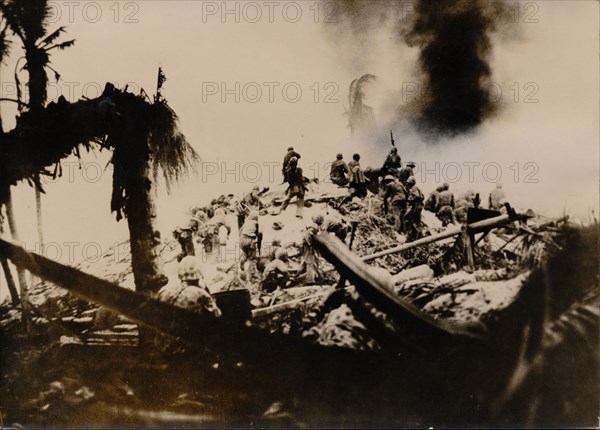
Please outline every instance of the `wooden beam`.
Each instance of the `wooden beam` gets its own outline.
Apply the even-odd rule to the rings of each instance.
[[[432,243],[461,234],[462,230],[462,226],[458,226],[449,228],[442,232],[434,235],[424,237],[415,241],[407,243],[369,255],[361,257],[361,261],[370,261],[388,255],[401,252],[420,246]],[[508,213],[500,216],[488,219],[471,224],[467,226],[468,233],[472,234],[492,228],[498,227],[509,224],[516,219]]]
[[[317,249],[338,271],[355,285],[358,292],[398,322],[402,326],[421,336],[446,337],[459,337],[475,339],[480,339],[480,336],[449,321],[436,320],[407,301],[396,295],[393,289],[393,285],[387,283],[371,272],[371,268],[349,250],[345,244],[337,238],[331,235],[321,234],[314,237],[314,244]]]

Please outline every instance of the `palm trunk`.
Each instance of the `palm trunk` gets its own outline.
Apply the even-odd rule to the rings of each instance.
[[[155,297],[162,286],[166,285],[168,278],[161,272],[162,264],[160,256],[160,234],[155,226],[156,218],[156,211],[153,193],[154,189],[150,176],[151,171],[149,157],[144,139],[144,150],[135,157],[128,158],[125,164],[126,168],[126,196],[125,211],[129,228],[132,266],[136,290],[151,297]],[[141,346],[147,346],[153,344],[156,340],[156,333],[142,326],[138,328],[139,332],[139,341]]]
[[[28,332],[29,328],[29,323],[30,309],[28,293],[28,287],[26,279],[26,274],[24,270],[17,268],[18,279],[19,283],[20,295],[22,311],[22,321],[25,331]],[[20,241],[13,209],[11,192],[9,188],[8,197],[5,205],[6,207],[7,218],[11,235],[14,241],[18,242]]]
[[[150,166],[148,160],[133,160],[127,166],[129,179],[127,190],[127,199],[125,209],[130,235],[130,241],[132,260],[132,267],[137,291],[152,295],[158,292],[161,287],[166,284],[167,278],[160,272],[160,233],[155,229],[156,213],[155,203],[152,193],[153,189],[150,177]]]
[[[15,282],[12,275],[7,259],[3,257],[0,257],[0,264],[5,275],[5,277],[11,298],[12,304],[14,307],[18,306],[20,299],[17,291]]]
[[[35,186],[36,211],[37,221],[37,229],[39,245],[41,250],[45,249],[44,248],[43,223],[42,220],[42,211],[41,192],[39,187]],[[38,177],[38,182],[39,180],[39,174]]]

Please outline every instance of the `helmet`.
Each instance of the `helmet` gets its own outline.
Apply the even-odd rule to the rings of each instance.
[[[411,176],[407,179],[406,184],[409,185],[414,185],[416,184],[416,180],[414,176]]]
[[[408,162],[407,165],[408,167],[413,168],[417,165],[413,162]]]
[[[383,178],[383,182],[390,182],[395,180],[395,177],[391,175],[387,175]]]
[[[199,266],[198,262],[195,257],[189,256],[185,256],[180,262],[178,266],[178,276],[181,281],[198,281],[202,276]]]
[[[258,192],[259,190],[259,186],[257,185],[255,185],[252,189],[253,192]]]
[[[252,212],[249,216],[248,218],[251,220],[257,221],[258,219],[258,213],[256,212]]]
[[[298,162],[298,158],[294,156],[295,157],[291,157],[289,161],[290,164],[296,164]]]
[[[336,156],[337,159],[342,159],[343,157],[344,156],[340,153],[339,152]]]
[[[360,159],[360,155],[358,153],[354,153],[356,154],[353,154],[353,158],[355,161],[359,161]]]
[[[288,255],[286,250],[281,248],[279,249],[277,249],[275,253],[275,258],[280,260],[283,261],[287,261],[288,259]]]
[[[444,191],[449,189],[449,185],[446,181],[442,186]]]
[[[274,248],[275,247],[281,246],[281,241],[278,239],[273,239],[271,244]]]
[[[294,149],[291,145],[290,148],[289,146],[287,150],[290,151],[294,150]]]
[[[397,153],[397,149],[398,148],[394,147],[391,149],[391,153],[395,153],[393,154]]]
[[[320,225],[324,222],[324,219],[323,215],[319,214],[316,214],[312,216],[312,220],[315,224]]]
[[[502,188],[503,186],[503,184],[499,182],[500,183],[496,183],[496,188]]]

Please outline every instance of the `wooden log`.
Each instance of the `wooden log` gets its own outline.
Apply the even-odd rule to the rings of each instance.
[[[326,289],[328,290],[311,295],[278,304],[263,308],[256,309],[252,310],[252,318],[254,319],[263,317],[268,316],[281,311],[295,308],[303,302],[313,299],[320,298],[331,293],[333,291],[330,289]]]
[[[415,279],[429,280],[434,278],[434,272],[428,265],[424,264],[417,266],[402,271],[392,277],[392,281],[394,285],[397,285],[404,282]]]
[[[442,232],[434,235],[424,237],[415,241],[404,244],[366,256],[361,257],[361,261],[370,261],[388,255],[401,252],[420,246],[432,243],[461,234],[462,230],[462,226],[458,226],[449,228]],[[473,234],[479,232],[492,228],[498,227],[509,224],[516,219],[508,213],[500,216],[477,222],[467,226],[468,232]]]
[[[126,315],[136,322],[141,323],[166,334],[190,340],[197,340],[207,333],[212,331],[217,323],[214,319],[179,308],[174,307],[159,301],[120,287],[117,285],[56,262],[36,254],[28,252],[18,246],[0,239],[0,254],[11,260],[18,268],[28,270],[35,275],[64,288],[86,300],[98,303],[116,312]],[[205,328],[199,332],[198,327]]]
[[[385,312],[398,323],[418,335],[436,338],[460,337],[480,340],[480,336],[449,321],[436,320],[407,301],[397,296],[393,290],[393,285],[372,272],[370,267],[350,251],[346,245],[336,237],[322,234],[314,237],[314,244],[318,251],[344,276],[355,285],[358,292],[380,309]]]

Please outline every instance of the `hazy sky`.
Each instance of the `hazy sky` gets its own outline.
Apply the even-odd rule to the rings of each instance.
[[[593,209],[598,214],[599,164],[598,1],[560,1],[510,2],[515,12],[510,34],[494,35],[491,64],[495,89],[503,104],[502,111],[471,134],[430,144],[402,124],[397,112],[414,87],[417,50],[400,44],[391,34],[392,17],[370,33],[350,38],[330,2],[211,2],[191,1],[85,2],[51,2],[54,12],[52,28],[66,24],[69,38],[76,38],[76,46],[52,55],[52,64],[61,74],[61,81],[48,90],[52,100],[60,93],[72,102],[82,96],[95,97],[107,81],[155,93],[157,66],[162,65],[168,79],[163,93],[181,119],[181,128],[203,159],[199,177],[191,179],[169,197],[162,188],[158,199],[160,223],[165,232],[177,222],[187,207],[227,192],[237,193],[250,188],[256,179],[260,185],[280,184],[280,167],[268,164],[279,162],[289,144],[301,152],[305,175],[325,177],[326,165],[340,150],[348,159],[354,151],[363,154],[363,166],[380,164],[389,148],[389,127],[394,127],[403,160],[414,160],[418,165],[417,179],[425,192],[434,189],[436,180],[455,182],[455,190],[476,189],[486,195],[501,180],[513,204],[553,216],[565,212],[586,219]],[[73,159],[68,161],[63,178],[47,187],[43,202],[46,242],[96,242],[103,248],[128,236],[125,222],[116,223],[109,211],[111,171],[101,172],[110,156],[86,154],[81,172]],[[367,103],[373,107],[380,130],[373,139],[351,141],[344,112],[350,80],[368,72],[379,77],[369,88]],[[35,226],[33,190],[22,183],[15,192],[21,237],[34,250]],[[21,55],[16,42],[10,62],[1,69],[2,96],[14,97],[14,60]],[[4,103],[1,111],[6,130],[14,125],[14,108]]]

